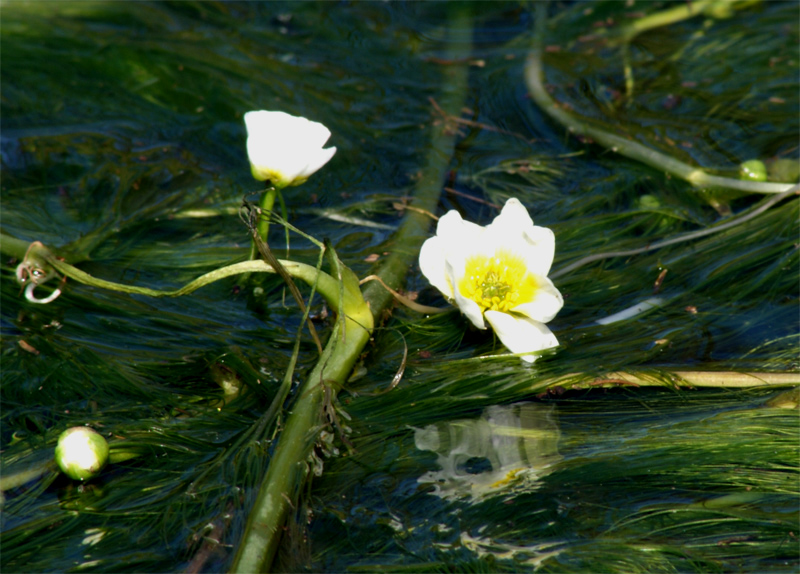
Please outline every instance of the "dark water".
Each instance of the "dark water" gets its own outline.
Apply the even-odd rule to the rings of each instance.
[[[332,438],[339,455],[317,452],[325,472],[304,489],[275,567],[288,571],[697,571],[788,572],[797,569],[797,415],[780,389],[561,388],[543,396],[540,380],[571,373],[646,372],[659,379],[674,370],[798,371],[797,198],[727,232],[642,255],[596,262],[555,281],[567,303],[551,325],[562,347],[528,369],[515,358],[474,359],[503,349],[488,333],[473,331],[457,312],[427,317],[397,307],[364,356],[366,375],[339,394],[347,439]],[[41,241],[91,275],[118,282],[170,289],[246,256],[250,237],[236,210],[262,188],[249,174],[242,114],[253,109],[281,110],[326,124],[339,151],[327,167],[284,195],[291,223],[318,239],[329,238],[343,261],[362,277],[371,271],[370,255],[382,255],[402,215],[392,204],[413,192],[439,112],[444,69],[461,63],[444,60],[452,3],[5,2],[2,7],[1,99],[2,232],[25,241]],[[2,283],[2,474],[10,475],[48,456],[60,431],[87,423],[138,449],[138,458],[110,466],[93,482],[81,486],[51,472],[3,493],[2,571],[223,571],[228,567],[268,460],[271,435],[253,431],[286,370],[301,315],[276,278],[259,280],[259,295],[230,278],[178,299],[155,299],[66,283],[64,294],[48,306],[27,303],[13,277],[18,259],[4,251]],[[637,91],[626,101],[620,48],[598,33],[676,4],[595,2],[551,5],[545,64],[553,96],[584,118],[696,165],[730,176],[744,160],[761,159],[773,173],[778,160],[798,159],[797,5],[778,1],[737,7],[728,16],[707,14],[643,33],[629,46]],[[507,197],[520,197],[537,224],[552,227],[557,237],[555,270],[590,253],[636,248],[680,233],[704,228],[755,205],[763,197],[701,189],[572,137],[532,103],[522,77],[534,20],[533,6],[493,1],[469,4],[475,29],[469,84],[447,186],[482,201],[444,192],[438,214],[457,208],[465,218],[486,225]],[[654,283],[665,268],[661,307],[628,321],[602,326],[594,321],[654,296]],[[231,405],[221,406],[220,373],[234,373],[251,391]],[[424,304],[446,304],[414,266],[406,283]],[[290,257],[315,264],[319,253],[311,242],[293,233]],[[297,381],[315,362],[313,342],[302,340]],[[396,389],[382,395],[401,363],[407,345],[406,375]],[[270,244],[283,251],[283,230],[273,225]],[[323,337],[333,324],[317,324]]]

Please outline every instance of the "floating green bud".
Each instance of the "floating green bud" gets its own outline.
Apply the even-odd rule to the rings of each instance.
[[[761,160],[753,159],[743,162],[740,166],[740,178],[743,180],[762,182],[767,181],[767,172],[765,164]]]
[[[107,463],[109,455],[109,446],[105,438],[96,431],[88,427],[73,427],[66,430],[59,436],[55,454],[56,461],[61,470],[72,479],[82,481],[96,476]]]

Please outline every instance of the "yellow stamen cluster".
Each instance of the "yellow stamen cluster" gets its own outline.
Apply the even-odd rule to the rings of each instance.
[[[531,301],[537,288],[536,280],[528,271],[522,258],[505,250],[498,250],[493,256],[477,255],[470,257],[466,262],[465,273],[458,286],[461,295],[476,302],[480,306],[482,311],[493,310],[507,313],[516,306]]]

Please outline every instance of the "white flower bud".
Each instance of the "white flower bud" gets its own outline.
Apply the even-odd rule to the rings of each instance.
[[[267,180],[277,188],[301,184],[330,160],[336,152],[336,147],[322,148],[332,134],[325,126],[302,117],[297,117],[281,112],[265,111],[249,111],[243,116],[248,133],[247,150],[253,177],[261,182]]]

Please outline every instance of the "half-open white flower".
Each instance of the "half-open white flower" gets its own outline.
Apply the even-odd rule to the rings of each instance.
[[[247,151],[253,177],[260,181],[269,180],[271,184],[278,188],[302,184],[314,173],[327,163],[336,152],[336,147],[322,148],[332,134],[325,126],[302,117],[297,117],[281,112],[265,111],[248,111],[244,116],[248,136],[247,141]]]
[[[420,254],[420,267],[426,278],[463,312],[476,327],[486,330],[486,323],[492,326],[501,342],[514,353],[523,354],[524,361],[533,362],[537,356],[533,353],[559,345],[557,339],[545,324],[554,318],[563,305],[563,297],[547,276],[554,258],[555,238],[551,229],[535,226],[526,209],[515,197],[507,201],[500,214],[486,228],[463,220],[458,212],[450,211],[439,220],[436,235],[423,244]]]

